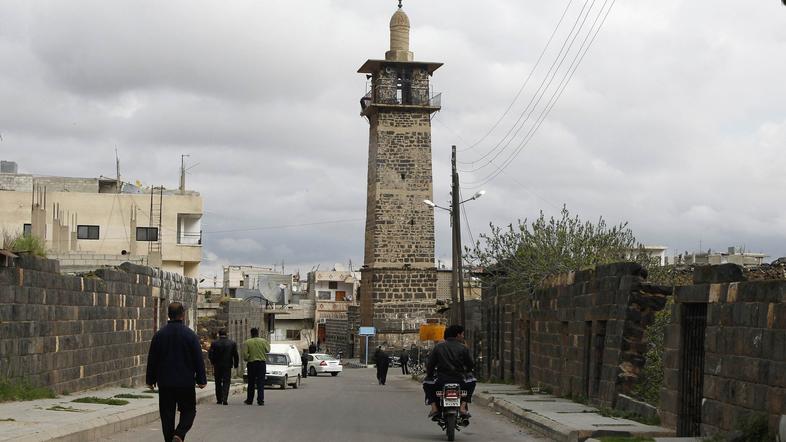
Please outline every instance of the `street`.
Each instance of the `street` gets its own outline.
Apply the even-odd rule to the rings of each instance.
[[[379,440],[387,442],[400,441],[446,440],[445,434],[437,425],[426,418],[427,408],[423,403],[423,393],[419,384],[400,374],[400,370],[390,370],[386,386],[377,385],[374,369],[347,369],[337,377],[323,376],[306,378],[299,390],[270,388],[266,390],[265,407],[243,405],[244,396],[238,395],[230,397],[228,406],[219,406],[212,402],[198,405],[196,423],[188,435],[188,441],[245,440],[285,440],[289,442],[334,441],[360,441]],[[473,416],[471,425],[456,435],[456,440],[495,441],[528,440],[544,440],[541,436],[513,424],[504,418],[479,407],[471,409]],[[161,440],[160,422],[156,422],[119,434],[109,440],[118,441]]]

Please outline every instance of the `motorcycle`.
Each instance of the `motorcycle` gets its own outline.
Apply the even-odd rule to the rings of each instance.
[[[461,399],[467,396],[467,392],[462,390],[460,384],[454,383],[450,383],[444,385],[441,391],[437,391],[437,397],[439,400],[439,413],[433,418],[446,434],[448,441],[455,441],[455,432],[467,427],[469,423],[468,417],[461,416],[459,412]]]

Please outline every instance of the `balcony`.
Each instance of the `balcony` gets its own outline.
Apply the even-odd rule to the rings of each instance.
[[[366,115],[368,109],[373,106],[386,107],[395,107],[416,108],[427,109],[433,112],[441,110],[441,93],[435,94],[428,97],[417,97],[411,96],[405,100],[400,89],[396,91],[397,93],[383,99],[379,98],[378,93],[376,98],[373,90],[371,89],[360,99],[361,109],[361,115]]]
[[[201,218],[202,214],[178,214],[177,244],[182,245],[197,246],[201,246],[202,241]]]

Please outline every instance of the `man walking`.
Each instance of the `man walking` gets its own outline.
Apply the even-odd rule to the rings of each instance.
[[[208,353],[208,357],[213,367],[215,379],[216,396],[217,404],[227,405],[232,368],[237,368],[239,363],[239,357],[236,343],[227,337],[227,331],[221,328],[218,333],[219,338],[212,342]]]
[[[181,302],[171,302],[168,307],[168,323],[153,336],[148,355],[146,375],[146,383],[152,390],[157,384],[159,389],[159,410],[165,442],[182,442],[193,423],[196,413],[196,397],[194,385],[201,389],[205,387],[207,382],[201,347],[197,335],[183,323],[185,316],[185,308]],[[175,428],[176,410],[180,410],[180,421]]]
[[[380,345],[376,354],[377,377],[380,385],[385,385],[390,362],[390,357]]]
[[[409,359],[409,355],[408,351],[405,349],[401,352],[399,360],[401,364],[402,373],[403,375],[407,375],[409,374],[408,363]]]
[[[244,404],[250,405],[253,404],[255,390],[257,393],[257,405],[264,406],[264,391],[266,371],[266,357],[270,350],[270,345],[266,339],[259,337],[259,330],[253,327],[250,331],[252,337],[245,341],[243,357],[247,364],[247,377],[248,381],[247,392],[247,399]]]

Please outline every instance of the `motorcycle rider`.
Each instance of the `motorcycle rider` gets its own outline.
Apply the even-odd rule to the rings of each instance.
[[[439,414],[439,403],[436,392],[448,383],[458,383],[467,394],[466,398],[462,398],[459,412],[462,417],[470,417],[468,410],[468,405],[471,401],[475,386],[475,380],[473,374],[474,364],[468,348],[464,342],[464,327],[456,324],[447,327],[444,333],[444,340],[436,345],[429,356],[426,366],[426,375],[423,384],[427,404],[432,407],[428,417],[433,418]]]

